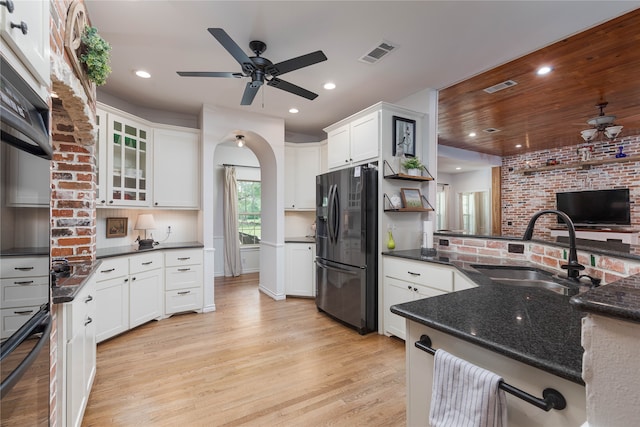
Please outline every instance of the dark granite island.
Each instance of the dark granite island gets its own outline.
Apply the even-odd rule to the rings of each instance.
[[[413,258],[419,261],[453,265],[479,286],[474,288],[392,306],[391,311],[407,319],[406,355],[407,359],[407,425],[427,425],[432,382],[433,356],[415,347],[415,343],[424,333],[430,337],[433,348],[441,348],[453,354],[501,375],[505,382],[540,398],[544,389],[551,387],[561,392],[567,401],[567,409],[546,412],[526,402],[507,394],[509,426],[566,425],[580,426],[586,419],[585,390],[581,376],[582,349],[580,339],[582,313],[570,304],[570,297],[539,289],[497,285],[471,269],[472,262],[457,263],[455,253],[433,259]],[[410,251],[393,255],[408,258]],[[488,260],[479,258],[476,263],[486,264]]]

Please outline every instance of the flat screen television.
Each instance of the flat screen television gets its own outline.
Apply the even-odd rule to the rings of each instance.
[[[556,194],[557,209],[566,213],[577,226],[622,226],[631,224],[630,211],[630,198],[628,189],[609,189],[607,190],[595,190],[571,192],[560,192]],[[558,223],[562,222],[558,217]]]

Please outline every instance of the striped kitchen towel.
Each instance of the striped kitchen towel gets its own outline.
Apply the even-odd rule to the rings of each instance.
[[[429,421],[432,427],[507,427],[507,416],[505,392],[499,388],[499,384],[502,379],[496,374],[474,365],[443,350],[439,349],[435,353],[431,407],[429,417]]]

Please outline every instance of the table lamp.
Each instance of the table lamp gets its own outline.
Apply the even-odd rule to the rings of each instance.
[[[144,230],[144,239],[140,239],[140,236],[138,236],[139,245],[139,249],[149,249],[153,247],[154,242],[153,238],[147,238],[147,230],[156,228],[155,222],[152,214],[139,214],[134,228],[136,230]]]

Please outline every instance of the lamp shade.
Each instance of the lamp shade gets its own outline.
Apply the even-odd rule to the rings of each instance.
[[[137,218],[136,223],[134,229],[137,230],[142,230],[155,229],[156,227],[154,219],[152,214],[139,214]]]

